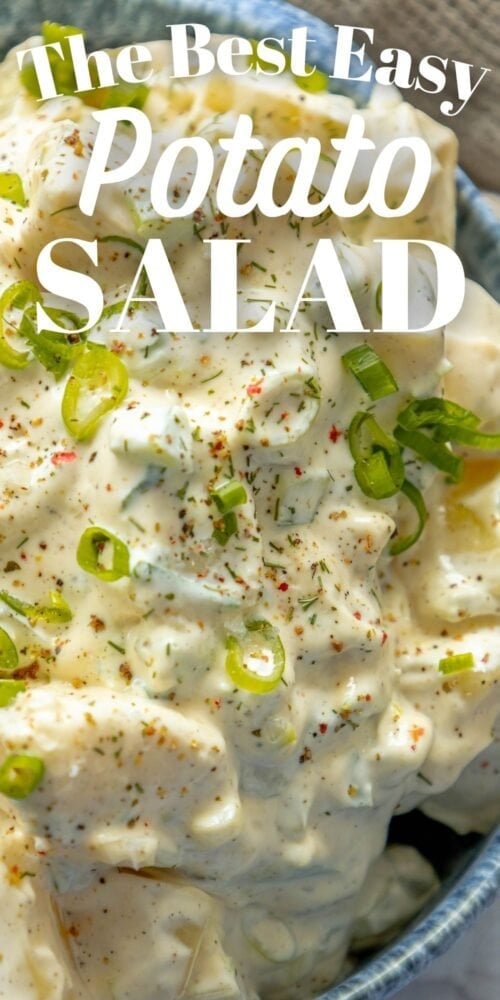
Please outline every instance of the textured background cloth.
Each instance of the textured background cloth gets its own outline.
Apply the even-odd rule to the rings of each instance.
[[[500,48],[500,0],[292,0],[295,5],[316,14],[332,24],[340,23],[375,28],[374,46],[367,45],[367,53],[377,57],[382,48],[391,47],[408,49],[416,61],[414,68],[423,56],[431,54],[474,64],[473,80],[477,79],[479,67],[488,67],[491,71],[483,80],[464,109],[457,116],[450,118],[440,114],[439,105],[445,99],[456,101],[454,89],[455,73],[447,73],[451,86],[441,94],[426,95],[412,89],[403,93],[409,102],[420,107],[437,120],[453,128],[460,138],[460,162],[477,185],[492,190],[500,190],[499,142],[500,120],[499,52]]]

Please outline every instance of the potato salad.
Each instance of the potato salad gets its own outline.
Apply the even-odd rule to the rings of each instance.
[[[396,136],[421,136],[433,154],[430,184],[417,209],[403,219],[339,218],[328,211],[316,218],[223,217],[210,194],[193,216],[170,220],[155,216],[148,195],[156,160],[174,139],[201,134],[213,144],[216,164],[223,161],[219,138],[233,135],[238,115],[249,114],[266,149],[287,135],[318,136],[324,152],[315,183],[319,193],[336,157],[329,139],[345,134],[354,104],[325,90],[320,74],[303,89],[292,75],[169,79],[169,43],[151,43],[155,71],[147,86],[122,86],[116,102],[141,107],[153,125],[153,150],[140,176],[102,190],[92,218],[81,213],[78,202],[97,130],[92,96],[75,94],[67,80],[62,96],[40,102],[28,67],[20,75],[14,51],[0,66],[0,998],[23,1000],[309,1000],[345,973],[348,950],[379,941],[411,917],[439,886],[434,871],[412,846],[386,845],[390,819],[417,807],[459,833],[487,831],[500,817],[500,433],[500,346],[498,305],[470,281],[463,310],[449,328],[421,334],[337,334],[314,282],[290,332],[281,332],[318,238],[332,239],[365,328],[378,327],[382,289],[378,237],[411,237],[454,244],[456,137],[384,87],[359,112],[378,151]],[[99,279],[106,303],[99,321],[88,333],[73,300],[48,295],[37,279],[36,258],[47,241],[66,236],[99,242]],[[117,335],[115,323],[148,238],[161,238],[196,330],[188,335],[164,331],[145,274],[128,314],[128,332]],[[209,239],[242,239],[238,259],[240,333],[208,332]],[[437,295],[427,252],[416,247],[409,258],[413,326],[426,324]],[[88,258],[70,246],[60,249],[59,263],[96,276]],[[400,201],[410,168],[403,155],[393,167],[389,197]],[[180,156],[170,195],[183,201],[193,164]],[[259,163],[249,152],[238,180],[242,200],[253,188]],[[351,197],[365,190],[371,162],[368,153],[352,172]],[[279,172],[275,196],[285,199],[295,162],[292,154]],[[35,308],[41,302],[66,333],[39,329]],[[275,301],[277,330],[266,334],[253,329]],[[127,155],[131,130],[123,124],[116,136],[116,162]]]

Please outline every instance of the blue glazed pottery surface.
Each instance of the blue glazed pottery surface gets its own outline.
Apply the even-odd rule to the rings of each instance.
[[[307,25],[315,41],[310,50],[311,61],[328,70],[331,65],[336,41],[335,29],[308,13],[280,0],[105,0],[2,0],[0,8],[0,55],[24,38],[37,33],[41,21],[45,19],[78,24],[87,30],[90,41],[95,47],[165,37],[165,26],[170,23],[196,21],[204,22],[214,31],[264,37],[268,35],[286,36],[292,28]],[[500,830],[484,841],[461,875],[449,884],[437,902],[390,946],[340,984],[323,995],[321,1000],[385,1000],[411,980],[434,958],[441,954],[491,901],[500,887]],[[458,250],[468,273],[500,301],[500,225],[494,218],[467,176],[460,169],[457,173],[458,205]],[[362,82],[344,83],[331,81],[333,89],[349,94],[361,106],[367,99],[371,85]]]

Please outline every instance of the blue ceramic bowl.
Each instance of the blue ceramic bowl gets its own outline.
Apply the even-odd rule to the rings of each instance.
[[[104,0],[2,0],[0,8],[0,55],[26,36],[37,33],[40,22],[45,19],[77,24],[87,30],[90,40],[96,47],[164,37],[166,24],[202,21],[215,31],[241,34],[249,37],[286,36],[292,28],[307,25],[316,41],[311,50],[311,60],[325,68],[330,67],[336,40],[335,30],[316,17],[281,0]],[[471,847],[470,843],[456,854],[453,870],[445,881],[440,896],[394,943],[360,966],[356,972],[317,1000],[385,1000],[413,979],[429,962],[447,949],[493,899],[500,887],[500,830]],[[458,207],[458,250],[468,273],[500,301],[500,226],[481,199],[478,191],[466,175],[457,170]],[[362,105],[369,95],[370,85],[356,81],[336,87]]]

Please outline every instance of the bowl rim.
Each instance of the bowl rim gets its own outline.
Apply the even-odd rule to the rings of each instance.
[[[494,899],[500,889],[500,827],[486,838],[481,848],[435,905],[405,929],[400,937],[340,982],[318,996],[315,1000],[386,1000],[412,980],[432,961],[449,948],[460,935]],[[317,34],[311,47],[311,58],[322,68],[328,68],[336,42],[336,29],[311,12],[282,0],[155,0],[155,7],[165,13],[172,24],[198,19],[217,32],[250,36],[279,35],[294,27],[307,26]],[[481,198],[479,190],[459,167],[457,174],[457,210],[459,251],[470,275],[500,301],[500,223]],[[5,49],[8,20],[15,5],[16,20],[22,33],[23,9],[38,23],[45,17],[53,18],[55,5],[61,7],[61,20],[72,21],[75,14],[74,5],[66,0],[19,0],[0,9],[0,50]],[[341,86],[332,80],[331,90],[354,98],[356,105],[365,104],[371,89],[370,83],[357,81]],[[122,25],[129,0],[99,5],[100,13],[107,20],[106,29],[116,33],[110,22],[115,15]],[[88,7],[95,7],[95,1],[80,0],[81,20],[88,21]],[[134,0],[134,7],[138,10],[149,5],[150,0]]]
[[[466,865],[461,875],[435,906],[427,910],[423,917],[417,917],[409,929],[404,930],[402,936],[341,982],[320,995],[316,1000],[385,1000],[404,987],[435,959],[442,955],[486,908],[493,903],[500,888],[500,827],[488,836],[477,857]]]

